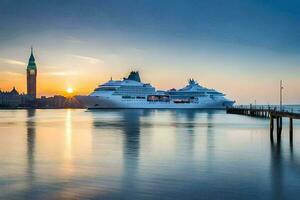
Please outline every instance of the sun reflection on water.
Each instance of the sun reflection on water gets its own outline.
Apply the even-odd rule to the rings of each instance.
[[[203,195],[220,198],[215,191],[221,191],[225,199],[235,199],[238,195],[247,199],[253,199],[258,191],[266,193],[266,197],[291,197],[289,190],[298,191],[299,181],[297,174],[299,167],[299,137],[295,133],[293,149],[288,142],[288,129],[283,130],[283,140],[281,146],[271,145],[271,154],[269,137],[268,120],[264,120],[233,115],[227,115],[223,112],[150,110],[99,110],[91,112],[83,110],[64,110],[10,111],[0,113],[0,118],[8,115],[12,117],[0,123],[0,133],[2,137],[0,141],[0,162],[1,166],[0,177],[1,181],[0,194],[0,199],[23,199],[17,197],[25,197],[31,199],[123,199],[124,195],[128,199],[142,199],[148,194],[150,199],[157,199],[163,195],[171,198],[189,199],[189,194]],[[16,115],[20,118],[19,122],[11,123]],[[239,193],[232,193],[232,188],[236,189]],[[249,186],[247,191],[243,190],[245,185]],[[296,131],[300,130],[298,124]]]
[[[72,110],[68,109],[66,112],[65,121],[65,127],[63,152],[64,157],[63,158],[63,168],[62,168],[64,176],[72,176],[73,166],[73,161],[72,142],[73,137],[72,124]]]
[[[70,109],[66,111],[65,126],[65,146],[64,151],[65,159],[68,160],[72,160],[72,113]]]

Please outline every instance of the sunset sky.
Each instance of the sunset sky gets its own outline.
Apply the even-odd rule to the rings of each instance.
[[[300,1],[284,0],[144,0],[136,1],[126,0],[74,0],[70,1],[52,0],[0,0],[0,90],[10,90],[15,85],[20,92],[26,92],[26,68],[30,52],[30,46],[34,46],[34,53],[38,69],[38,96],[44,95],[65,94],[66,88],[73,88],[75,94],[88,94],[99,84],[112,78],[119,79],[128,75],[131,70],[139,70],[142,80],[150,83],[159,89],[179,88],[184,86],[189,78],[194,78],[203,86],[216,89],[227,94],[229,98],[233,99],[240,103],[253,103],[255,99],[259,103],[277,103],[279,98],[279,82],[281,78],[284,83],[284,103],[300,103]]]

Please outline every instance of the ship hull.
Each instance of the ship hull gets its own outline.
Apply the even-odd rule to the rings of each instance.
[[[216,99],[204,98],[195,103],[185,103],[163,102],[158,101],[152,102],[144,99],[142,100],[123,100],[117,97],[111,98],[112,97],[89,96],[77,96],[78,101],[82,103],[86,108],[91,109],[125,109],[129,108],[152,109],[224,109],[228,107],[232,107],[235,102],[227,100],[224,98],[220,99]]]

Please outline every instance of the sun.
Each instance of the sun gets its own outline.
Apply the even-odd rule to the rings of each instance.
[[[68,94],[72,94],[74,92],[73,88],[70,87],[66,89],[66,91]]]

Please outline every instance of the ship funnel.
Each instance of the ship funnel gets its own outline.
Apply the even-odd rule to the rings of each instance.
[[[131,71],[127,79],[128,80],[133,80],[139,82],[141,82],[140,75],[139,77],[139,72],[137,71]]]

